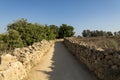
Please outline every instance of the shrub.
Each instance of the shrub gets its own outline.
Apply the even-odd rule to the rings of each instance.
[[[16,30],[9,30],[7,37],[7,41],[9,49],[15,49],[13,48],[23,47],[24,46],[21,38],[19,34]]]

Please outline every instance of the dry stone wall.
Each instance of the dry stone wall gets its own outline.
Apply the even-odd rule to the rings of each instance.
[[[42,40],[41,42],[35,43],[32,45],[27,47],[21,48],[17,48],[11,53],[13,54],[3,54],[0,58],[1,61],[0,66],[0,80],[25,80],[23,79],[27,78],[27,74],[30,72],[31,68],[38,64],[40,61],[40,60],[45,53],[47,53],[47,52],[53,44],[55,42],[51,41]]]
[[[83,63],[92,71],[97,75],[97,77],[101,79],[102,80],[120,80],[120,52],[118,51],[102,50],[104,49],[98,48],[92,45],[88,45],[84,42],[82,42],[78,41],[73,38],[65,38],[64,40],[64,44],[65,44],[69,51],[71,51],[71,53],[77,57],[79,61]]]

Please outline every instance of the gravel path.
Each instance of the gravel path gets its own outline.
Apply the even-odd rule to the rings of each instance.
[[[51,48],[47,54],[45,55],[44,56],[41,60],[40,64],[32,69],[32,70],[29,75],[28,80],[99,80],[97,79],[96,79],[94,75],[89,72],[86,68],[75,59],[76,58],[72,56],[66,48],[62,42],[56,42],[54,46],[52,47]]]

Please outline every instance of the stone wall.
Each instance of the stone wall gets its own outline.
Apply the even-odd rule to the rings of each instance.
[[[3,54],[0,58],[1,63],[0,64],[0,80],[22,80],[26,78],[28,73],[30,72],[31,68],[38,64],[39,63],[41,58],[43,57],[41,56],[44,56],[53,44],[54,43],[53,41],[49,41],[43,40],[43,41],[36,43],[35,43],[32,45],[27,47],[21,48],[17,48],[11,53],[13,54]]]
[[[65,38],[64,41],[64,43],[70,52],[74,55],[75,55],[78,60],[86,65],[89,69],[95,73],[97,77],[103,80],[120,80],[120,52],[118,51],[104,50],[101,48],[96,47],[92,45],[88,45],[84,42],[82,42],[78,41],[73,38]]]

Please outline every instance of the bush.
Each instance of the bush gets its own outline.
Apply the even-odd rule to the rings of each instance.
[[[19,34],[16,30],[9,30],[7,38],[7,41],[9,49],[12,49],[22,47],[24,46],[21,38]]]
[[[7,33],[3,35],[1,33],[0,36],[0,50],[7,50],[7,49],[11,50],[15,48],[20,48],[26,46],[32,45],[34,42],[38,42],[42,40],[43,39],[50,40],[54,40],[52,39],[58,38],[69,37],[74,35],[74,31],[73,33],[74,28],[73,27],[66,24],[62,24],[60,27],[60,28],[55,25],[42,25],[35,23],[34,24],[32,23],[27,22],[27,20],[23,18],[21,19],[20,19],[7,26]]]

